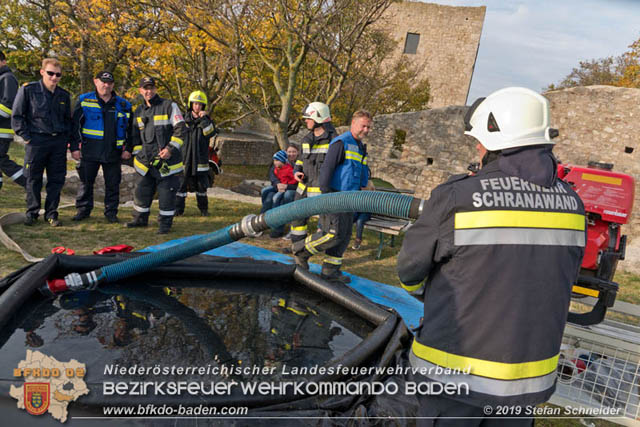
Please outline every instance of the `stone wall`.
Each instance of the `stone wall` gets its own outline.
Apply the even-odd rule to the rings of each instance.
[[[395,2],[389,8],[381,20],[381,24],[391,35],[398,45],[388,61],[394,62],[401,58],[417,65],[421,71],[419,77],[429,79],[431,90],[430,108],[437,108],[452,105],[465,105],[478,51],[486,9],[486,7],[458,7],[411,1]],[[417,48],[416,54],[404,54],[407,33],[419,34],[420,38]]]
[[[373,176],[389,182],[397,188],[414,190],[417,197],[428,198],[432,189],[437,185],[443,182],[452,174],[465,173],[470,162],[475,161],[476,153],[475,149],[476,141],[464,134],[463,118],[467,107],[456,106],[409,113],[399,113],[376,116],[374,127],[367,139],[370,166]]]
[[[122,177],[120,187],[120,203],[122,204],[133,200],[135,188],[139,175],[133,167],[122,165]],[[63,191],[70,196],[76,197],[80,184],[80,180],[76,170],[68,171],[67,174]],[[94,201],[97,203],[103,203],[104,199],[104,180],[102,168],[98,172],[94,186]],[[102,212],[102,206],[93,209],[97,212]]]
[[[231,133],[221,133],[216,140],[216,145],[223,164],[236,165],[267,165],[271,162],[273,153],[277,151],[277,147],[273,139],[267,139],[262,136],[248,133],[242,133],[235,132]]]

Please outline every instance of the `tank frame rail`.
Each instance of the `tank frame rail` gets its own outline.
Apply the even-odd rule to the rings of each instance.
[[[549,401],[552,404],[564,407],[569,406],[576,408],[603,410],[607,408],[617,408],[619,415],[598,417],[620,425],[631,426],[640,426],[640,327],[606,320],[598,325],[584,327],[567,324],[565,329],[558,367],[558,379],[556,391]],[[634,315],[640,307],[633,306],[630,314]]]

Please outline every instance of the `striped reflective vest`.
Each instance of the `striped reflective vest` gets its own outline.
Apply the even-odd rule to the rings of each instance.
[[[434,381],[468,387],[460,394],[448,397],[476,406],[493,405],[534,405],[548,400],[555,389],[559,352],[571,294],[581,264],[586,238],[585,213],[583,203],[567,183],[558,180],[549,188],[541,187],[519,177],[507,175],[499,169],[498,161],[493,161],[474,176],[458,176],[435,188],[420,217],[406,233],[397,266],[400,280],[407,291],[424,294],[424,320],[411,348],[409,358],[412,365],[423,370],[425,376]]]
[[[98,140],[104,139],[104,121],[102,108],[98,100],[98,95],[94,92],[89,92],[79,96],[78,100],[81,104],[83,111],[84,122],[80,131],[83,138]],[[131,104],[123,98],[115,95],[116,133],[116,148],[122,149],[126,136],[127,128],[131,112]]]
[[[344,150],[344,161],[336,167],[330,184],[332,189],[338,191],[356,191],[367,185],[368,173],[366,156],[366,152],[363,145],[357,141],[353,137],[350,131],[349,131],[335,138],[331,143],[342,141]]]

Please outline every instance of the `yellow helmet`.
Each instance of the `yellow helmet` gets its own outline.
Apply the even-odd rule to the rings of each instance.
[[[205,106],[206,106],[208,102],[206,94],[203,92],[198,90],[193,92],[189,95],[188,102],[188,107],[191,108],[192,101],[193,102],[197,102],[201,103]]]

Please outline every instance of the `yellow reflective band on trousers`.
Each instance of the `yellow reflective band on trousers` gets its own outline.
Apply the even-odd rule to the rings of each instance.
[[[555,212],[519,211],[491,210],[493,211],[479,211],[459,212],[455,214],[455,229],[489,228],[494,227],[539,228],[580,230],[585,231],[585,217],[580,214]]]
[[[314,241],[312,241],[313,235],[308,236],[305,240],[305,249],[313,255],[317,254],[319,252],[316,248],[320,245],[330,240],[336,236],[332,233],[328,233]]]
[[[557,374],[555,370],[548,374],[542,376],[524,379],[508,380],[503,380],[473,375],[474,374],[464,375],[459,372],[445,373],[438,373],[438,366],[431,363],[418,357],[414,352],[410,352],[409,357],[409,361],[412,367],[427,370],[425,376],[433,381],[437,381],[444,384],[452,384],[467,388],[467,386],[470,391],[500,397],[521,396],[527,394],[537,393],[546,394],[551,390],[555,383]]]
[[[465,370],[470,370],[470,374],[483,377],[502,380],[513,380],[544,376],[555,372],[558,363],[559,355],[556,355],[550,358],[536,361],[516,363],[505,363],[485,360],[448,353],[431,347],[426,346],[414,340],[412,348],[413,353],[419,358],[445,368]]]
[[[401,284],[402,288],[406,290],[408,292],[414,292],[419,290],[423,287],[423,283],[420,283],[416,285],[407,285],[401,282]]]
[[[338,257],[333,257],[328,255],[327,254],[323,260],[324,263],[326,263],[334,265],[342,265],[343,259],[344,258]]]

